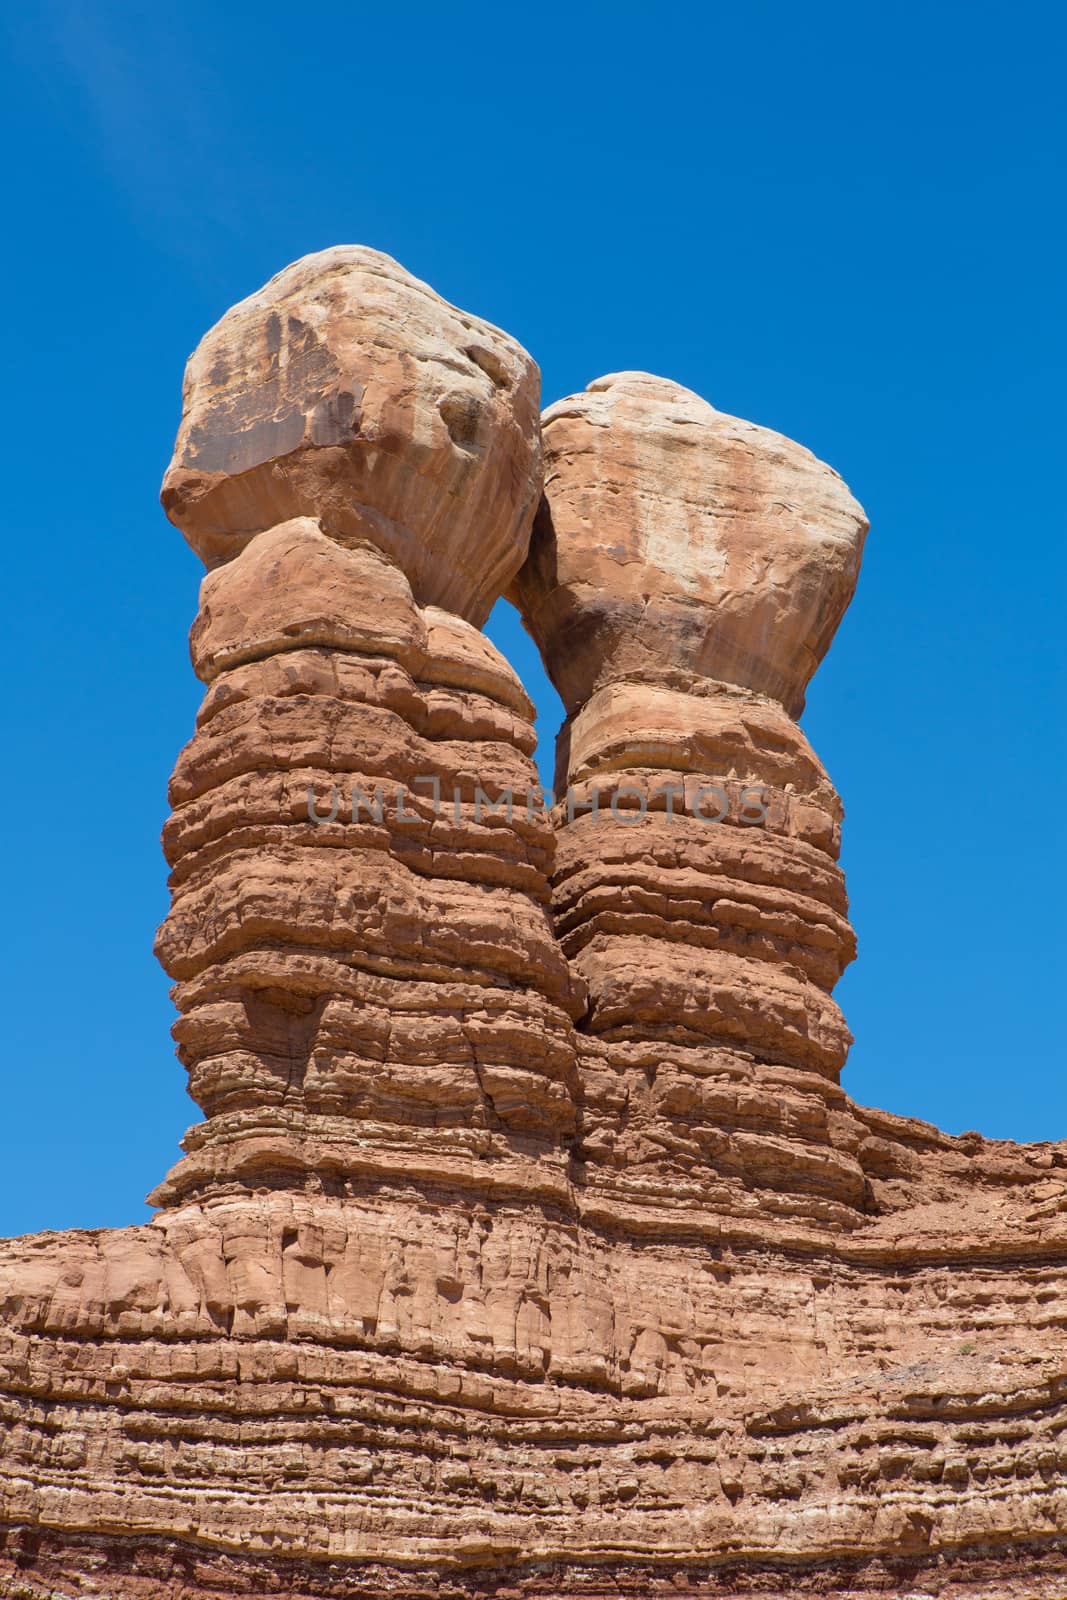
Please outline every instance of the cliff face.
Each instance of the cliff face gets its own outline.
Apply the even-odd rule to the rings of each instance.
[[[353,246],[306,258],[225,316],[192,357],[164,506],[208,564],[191,647],[206,699],[173,778],[165,838],[173,895],[157,949],[176,986],[178,1051],[205,1119],[190,1130],[148,1227],[45,1235],[0,1243],[0,1595],[202,1600],[245,1594],[446,1596],[907,1594],[1057,1596],[1067,1587],[1067,1146],[997,1144],[854,1106],[838,1082],[850,1036],[830,993],[855,949],[839,865],[841,802],[793,718],[854,588],[866,521],[839,478],[802,448],[642,373],[606,377],[537,418],[537,368],[511,338],[451,307],[385,257]],[[478,627],[503,589],[516,600],[566,703],[554,810],[541,803],[528,697]]]

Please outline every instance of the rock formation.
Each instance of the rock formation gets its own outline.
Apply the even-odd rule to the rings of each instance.
[[[532,549],[514,592],[569,713],[559,744],[558,785],[571,801],[560,819],[554,910],[562,946],[589,989],[582,1149],[597,1177],[647,1196],[650,1171],[700,1204],[715,1177],[745,1192],[775,1191],[779,1208],[819,1213],[848,1227],[865,1198],[857,1135],[834,1142],[831,1113],[850,1037],[830,992],[855,949],[838,855],[842,806],[818,759],[781,703],[797,706],[854,588],[867,523],[838,476],[795,443],[719,413],[687,390],[643,374],[620,374],[550,408],[544,418],[546,489]]]
[[[0,1243],[0,1597],[207,1600],[250,1594],[401,1597],[890,1594],[1053,1597],[1067,1588],[1067,1146],[999,1144],[854,1106],[838,1082],[850,1038],[830,991],[854,949],[838,855],[842,806],[794,718],[853,590],[866,523],[838,476],[793,442],[724,415],[664,379],[618,374],[551,408],[538,428],[536,366],[511,338],[448,305],[386,257],[353,246],[305,258],[225,316],[192,357],[164,506],[209,566],[190,642],[206,700],[174,774],[165,840],[173,902],[157,948],[175,983],[178,1050],[202,1112],[145,1228],[45,1235]],[[539,802],[529,699],[478,627],[503,589],[514,595],[567,705],[552,815]]]

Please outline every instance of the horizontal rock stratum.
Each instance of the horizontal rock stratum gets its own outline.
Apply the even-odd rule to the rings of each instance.
[[[646,373],[614,373],[538,415],[538,368],[513,339],[454,307],[377,251],[345,246],[304,258],[226,315],[192,355],[164,507],[208,565],[190,645],[206,698],[172,778],[165,841],[173,900],[156,948],[175,985],[177,1049],[201,1112],[143,1228],[49,1234],[0,1242],[0,1597],[216,1600],[253,1596],[547,1600],[807,1594],[1050,1597],[1067,1593],[1067,1145],[988,1142],[854,1105],[839,1082],[851,1037],[831,992],[855,949],[840,865],[841,801],[794,718],[855,586],[867,522],[838,475],[800,446]],[[479,626],[503,592],[518,605],[566,705],[553,811],[540,804],[530,699]]]

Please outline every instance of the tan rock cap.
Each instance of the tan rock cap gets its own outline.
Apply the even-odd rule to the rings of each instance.
[[[655,682],[698,675],[730,682],[774,697],[794,716],[854,591],[867,524],[864,513],[836,472],[802,446],[770,430],[717,411],[696,394],[664,378],[629,371],[598,378],[584,392],[559,401],[544,412],[545,491],[527,563],[513,591],[569,711],[581,705],[598,686],[620,679]]]

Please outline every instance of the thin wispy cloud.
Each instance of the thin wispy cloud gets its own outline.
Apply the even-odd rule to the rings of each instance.
[[[225,84],[211,64],[210,41],[191,33],[188,23],[175,9],[78,4],[76,0],[51,0],[38,12],[33,30],[24,29],[19,42],[23,52],[32,51],[40,68],[73,97],[85,135],[130,211],[133,223],[171,256],[183,257],[198,275],[210,276],[220,232],[230,237],[240,233],[242,217],[253,204],[258,214],[275,204],[267,187],[250,195],[247,163],[238,180],[231,154],[245,147]]]

